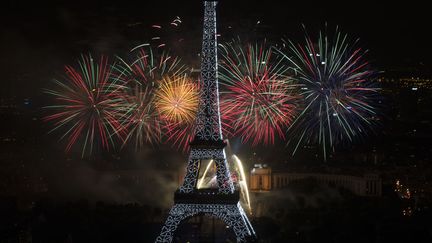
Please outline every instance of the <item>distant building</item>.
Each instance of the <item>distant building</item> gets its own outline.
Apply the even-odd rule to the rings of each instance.
[[[262,165],[258,164],[253,168],[250,174],[249,184],[249,189],[252,191],[270,191],[272,188],[272,172],[271,168],[266,165]]]
[[[344,188],[359,196],[382,196],[382,182],[380,177],[375,174],[366,174],[362,176],[358,176],[339,174],[313,173],[295,173],[280,171],[276,172],[272,172],[272,169],[266,165],[257,164],[250,173],[249,185],[249,189],[254,192],[269,192],[276,189],[281,189],[288,186],[290,183],[304,179],[311,178],[315,179],[318,183]]]
[[[398,86],[399,87],[412,89],[410,90],[415,91],[422,89],[432,89],[432,79],[430,78],[412,77],[408,77],[390,78],[382,77],[378,79],[378,83],[379,82],[383,84],[390,84]]]

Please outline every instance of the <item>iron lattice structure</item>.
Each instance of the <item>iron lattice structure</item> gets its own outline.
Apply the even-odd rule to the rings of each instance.
[[[202,86],[200,93],[200,100],[199,109],[197,115],[194,140],[191,143],[191,148],[186,173],[183,184],[176,192],[174,198],[174,204],[156,242],[172,242],[175,231],[181,222],[186,219],[199,214],[205,214],[217,217],[226,223],[234,232],[238,242],[246,242],[255,240],[255,233],[242,207],[239,202],[239,192],[234,187],[230,174],[225,153],[221,127],[219,101],[219,94],[217,70],[217,47],[216,24],[216,9],[217,1],[204,1],[204,18],[202,52],[201,74]],[[213,159],[216,166],[217,189],[198,189],[197,185],[201,161]]]

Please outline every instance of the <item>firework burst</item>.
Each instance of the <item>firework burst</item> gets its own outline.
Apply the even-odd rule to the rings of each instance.
[[[127,102],[121,119],[127,132],[123,145],[124,145],[133,140],[135,145],[135,149],[137,150],[147,144],[159,143],[161,141],[162,133],[161,125],[159,119],[159,115],[154,104],[154,96],[153,87],[150,87],[142,85],[135,85],[135,87],[131,88],[125,98]]]
[[[296,87],[288,75],[288,68],[282,65],[281,59],[274,55],[272,48],[265,44],[257,45],[253,45],[249,44],[244,46],[234,42],[222,46],[221,56],[220,75],[222,87],[224,89],[221,100],[221,110],[225,130],[231,130],[234,135],[239,135],[244,142],[252,141],[252,145],[257,145],[261,143],[268,144],[273,144],[275,140],[275,135],[284,140],[286,129],[293,119],[295,112],[298,96],[293,93]]]
[[[92,57],[83,55],[79,63],[79,69],[69,66],[64,67],[66,76],[63,80],[54,80],[55,88],[44,91],[54,97],[56,105],[44,107],[53,114],[43,117],[45,121],[53,122],[54,126],[53,130],[65,130],[60,139],[67,139],[66,151],[70,151],[72,147],[80,140],[82,145],[82,156],[88,153],[91,155],[94,145],[100,143],[105,150],[114,145],[113,137],[122,137],[122,127],[119,121],[119,107],[121,107],[124,101],[121,95],[125,87],[121,82],[114,81],[110,78],[111,70],[107,58],[101,57],[99,61],[95,61]]]
[[[183,151],[187,150],[189,143],[193,137],[193,128],[198,107],[199,95],[198,85],[191,79],[185,75],[179,76],[166,77],[161,81],[157,91],[156,92],[156,106],[160,115],[161,121],[163,121],[167,136],[169,141],[173,142],[178,148],[182,147]]]
[[[171,120],[175,122],[193,122],[195,119],[198,103],[198,90],[197,85],[192,82],[192,80],[185,76],[175,76],[171,77],[165,77],[161,82],[156,94],[157,99],[156,104],[162,117],[168,120]]]
[[[314,42],[308,35],[303,45],[288,41],[284,44],[287,48],[283,51],[279,51],[293,70],[295,79],[302,85],[301,89],[305,104],[303,110],[293,123],[289,130],[292,136],[294,144],[294,154],[301,144],[319,143],[325,160],[330,151],[334,150],[335,145],[346,142],[352,142],[354,138],[364,135],[374,124],[376,113],[375,103],[378,90],[373,79],[375,73],[370,70],[364,56],[368,52],[358,48],[354,48],[355,44],[350,43],[347,36],[337,31],[333,39],[320,33],[318,40]]]
[[[160,54],[155,54],[150,46],[143,44],[132,49],[131,52],[137,53],[132,62],[126,61],[118,56],[119,61],[115,68],[117,79],[127,84],[129,89],[125,96],[127,101],[126,107],[122,107],[123,116],[122,121],[127,132],[125,142],[135,141],[136,150],[146,144],[152,144],[160,142],[163,134],[160,114],[156,106],[157,101],[156,96],[156,92],[159,86],[164,84],[163,80],[173,76],[182,75],[186,72],[186,67],[182,65],[179,58],[171,55],[167,51]]]

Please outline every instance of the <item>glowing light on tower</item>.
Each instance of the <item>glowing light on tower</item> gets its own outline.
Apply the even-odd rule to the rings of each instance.
[[[252,213],[251,203],[250,200],[249,191],[247,183],[246,176],[243,165],[240,159],[235,155],[233,155],[234,160],[237,166],[237,168],[240,173],[240,178],[238,182],[241,188],[242,193],[244,193],[245,200],[249,209],[250,213]]]

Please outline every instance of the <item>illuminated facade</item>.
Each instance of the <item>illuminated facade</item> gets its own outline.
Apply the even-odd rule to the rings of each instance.
[[[379,82],[385,84],[395,84],[403,88],[408,88],[414,91],[420,90],[423,89],[428,90],[432,89],[432,79],[428,78],[412,77],[390,78],[387,78],[383,77],[376,80]]]
[[[338,174],[312,173],[301,173],[279,172],[272,172],[271,168],[264,166],[257,166],[250,172],[250,190],[256,192],[268,192],[274,190],[286,188],[291,183],[297,181],[310,178],[315,180],[319,184],[323,184],[343,188],[359,196],[382,196],[382,182],[380,177],[375,174],[366,174],[362,176],[358,176]]]
[[[250,174],[249,185],[250,183],[249,189],[252,191],[270,191],[272,188],[272,171],[270,167],[260,165],[255,168],[253,168]]]

